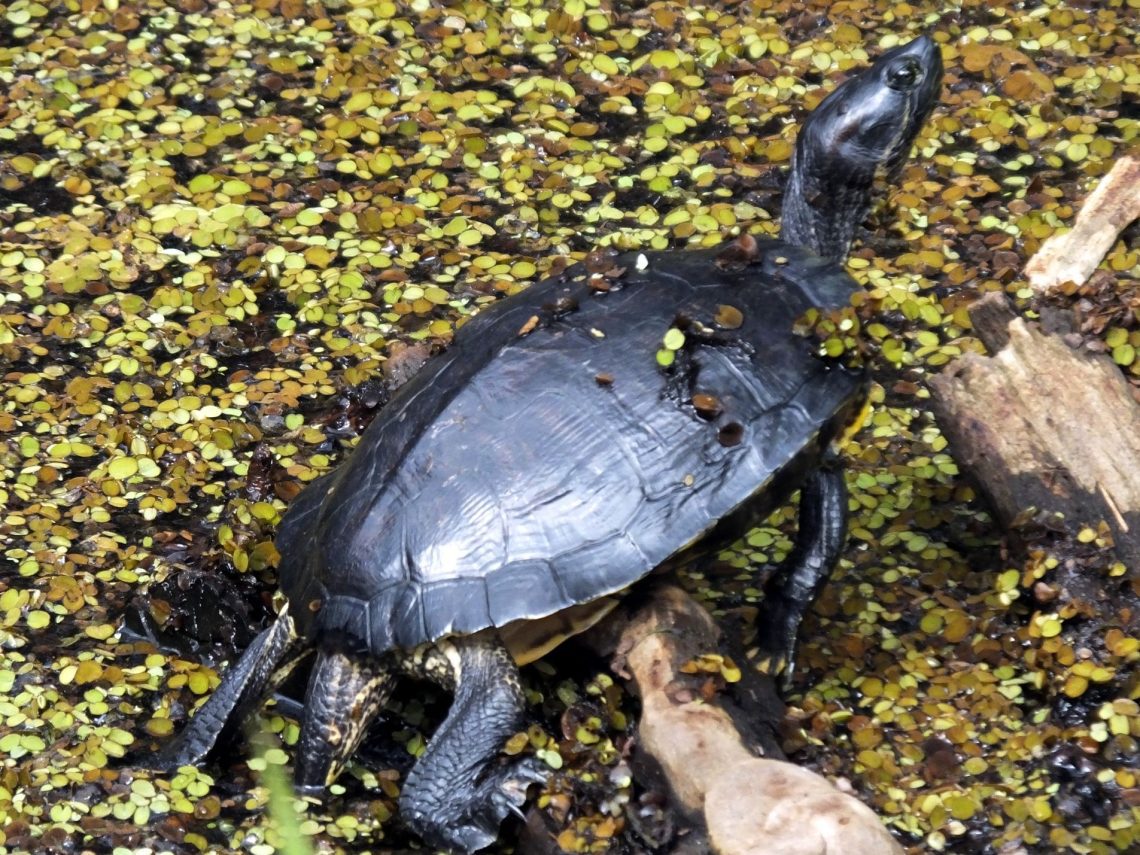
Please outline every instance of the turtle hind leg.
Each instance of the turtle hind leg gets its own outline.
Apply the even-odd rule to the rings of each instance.
[[[508,812],[518,813],[530,784],[546,782],[546,765],[532,757],[500,765],[494,763],[508,738],[516,731],[523,717],[524,697],[516,665],[505,647],[494,638],[467,637],[443,642],[409,657],[408,671],[454,687],[454,701],[448,715],[405,780],[400,798],[400,813],[406,823],[430,845],[467,853],[486,847],[498,839],[500,824]]]
[[[794,667],[798,629],[804,615],[833,571],[846,542],[847,518],[847,489],[842,467],[835,462],[826,462],[802,487],[799,508],[799,526],[793,551],[767,585],[758,620],[761,666],[771,674],[783,672],[784,689],[788,688]]]
[[[227,670],[220,685],[177,737],[167,743],[157,752],[133,762],[140,766],[162,771],[171,771],[185,765],[194,765],[202,761],[215,747],[231,738],[262,700],[265,691],[279,671],[278,666],[296,642],[294,623],[286,605],[271,626],[259,634],[234,665]]]
[[[295,784],[297,791],[306,795],[317,795],[340,774],[391,692],[395,677],[385,663],[366,655],[352,655],[336,649],[321,649],[311,673],[306,693],[296,757]]]

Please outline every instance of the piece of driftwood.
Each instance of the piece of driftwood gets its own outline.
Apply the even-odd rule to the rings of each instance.
[[[958,460],[980,485],[1001,523],[1008,526],[1029,512],[1063,515],[1068,525],[1108,523],[1119,556],[1131,567],[1140,567],[1140,410],[1120,369],[1106,356],[1079,352],[1016,315],[1003,294],[994,293],[979,300],[969,310],[976,332],[992,355],[966,354],[930,381],[933,392],[932,409]]]
[[[683,673],[680,668],[700,655],[723,649],[719,633],[709,614],[677,586],[661,584],[650,588],[647,597],[618,609],[592,636],[594,647],[612,650],[614,671],[629,678],[643,705],[638,727],[638,749],[647,752],[660,768],[678,807],[705,825],[713,851],[722,855],[750,855],[767,852],[785,855],[889,855],[903,852],[872,810],[819,775],[782,760],[757,756],[755,749],[767,740],[753,725],[773,725],[770,721],[749,722],[748,715],[731,716],[725,708],[734,705],[719,694],[708,697],[702,686],[708,675]],[[764,678],[749,689],[754,700],[757,694],[775,696],[771,680]]]
[[[1089,278],[1124,228],[1140,216],[1140,156],[1126,155],[1119,159],[1087,198],[1070,231],[1049,237],[1027,265],[1025,271],[1031,286],[1038,294],[1045,295],[1069,281],[1081,285]]]

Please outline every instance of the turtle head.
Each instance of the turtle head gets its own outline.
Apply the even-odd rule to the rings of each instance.
[[[884,53],[873,65],[842,83],[810,115],[798,136],[783,205],[781,239],[805,247],[830,260],[843,261],[855,231],[870,209],[876,179],[895,181],[913,143],[938,99],[943,69],[939,48],[927,35]]]

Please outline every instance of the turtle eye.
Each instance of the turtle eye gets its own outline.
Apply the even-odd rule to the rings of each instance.
[[[912,88],[920,77],[921,71],[919,63],[911,57],[904,62],[899,64],[889,70],[887,76],[887,85],[894,90],[906,90]]]

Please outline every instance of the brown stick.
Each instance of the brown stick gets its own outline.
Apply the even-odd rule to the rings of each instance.
[[[681,809],[705,822],[714,851],[723,855],[753,855],[767,851],[784,855],[821,855],[840,852],[850,855],[886,855],[903,852],[870,809],[817,774],[789,763],[756,755],[750,746],[756,742],[755,734],[742,732],[728,713],[721,695],[710,701],[702,700],[701,677],[683,673],[680,668],[699,654],[718,650],[719,634],[709,614],[678,587],[662,585],[652,589],[647,602],[608,618],[609,648],[616,644],[614,671],[630,677],[643,704],[638,733],[640,747],[658,762]]]
[[[1068,281],[1084,284],[1125,227],[1140,216],[1140,156],[1126,155],[1118,160],[1085,201],[1071,231],[1049,237],[1026,266],[1026,274],[1033,289],[1039,294],[1046,294]]]

